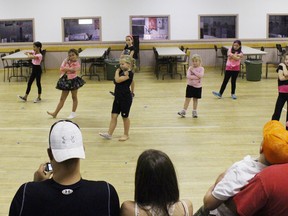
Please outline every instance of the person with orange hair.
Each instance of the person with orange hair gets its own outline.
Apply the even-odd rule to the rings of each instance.
[[[260,147],[259,153],[259,157],[255,159],[248,155],[242,160],[235,163],[225,172],[219,175],[215,183],[209,188],[204,197],[203,201],[204,205],[194,214],[194,216],[223,215],[227,215],[231,216],[235,215],[223,203],[238,193],[253,177],[264,169],[268,166],[273,164],[277,164],[288,163],[288,133],[280,122],[276,120],[271,120],[264,125],[263,132],[263,140]]]

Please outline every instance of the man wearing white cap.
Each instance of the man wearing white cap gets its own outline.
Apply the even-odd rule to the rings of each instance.
[[[53,168],[53,178],[51,171],[45,172],[45,164],[41,164],[39,168],[34,175],[34,182],[29,182],[22,185],[18,190],[12,201],[10,208],[9,216],[33,216],[50,215],[72,216],[77,215],[90,216],[113,216],[119,215],[119,199],[115,188],[110,184],[104,181],[90,181],[81,178],[80,169],[80,159],[85,159],[85,154],[81,132],[77,124],[70,121],[62,120],[52,125],[49,135],[49,147],[47,151]]]

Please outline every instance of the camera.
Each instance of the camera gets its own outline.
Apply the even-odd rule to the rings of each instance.
[[[52,167],[51,163],[46,163],[45,168],[46,173],[47,172],[51,172],[53,170]]]

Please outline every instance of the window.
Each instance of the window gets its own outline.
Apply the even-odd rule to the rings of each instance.
[[[100,17],[93,17],[91,18],[64,18],[62,19],[63,27],[63,40],[64,42],[75,41],[100,41],[101,39],[101,22]]]
[[[0,20],[0,35],[1,43],[6,43],[25,42],[33,42],[34,40],[34,32],[33,28],[34,24],[33,19],[23,20],[18,20],[12,19],[14,20]]]
[[[237,30],[236,32],[237,26],[237,16],[235,15],[219,15],[207,16],[201,15],[199,16],[200,28],[200,39],[204,39],[223,38],[237,38]]]
[[[141,40],[168,40],[170,39],[169,32],[169,16],[132,16],[134,17],[130,17],[130,21],[131,33],[134,36],[139,36],[140,41]]]
[[[288,15],[268,15],[269,19],[268,28],[268,38],[287,38],[288,36]]]

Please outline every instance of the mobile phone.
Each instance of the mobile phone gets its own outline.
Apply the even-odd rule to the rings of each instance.
[[[45,171],[47,172],[51,172],[53,170],[52,167],[51,163],[46,163],[45,166]]]

